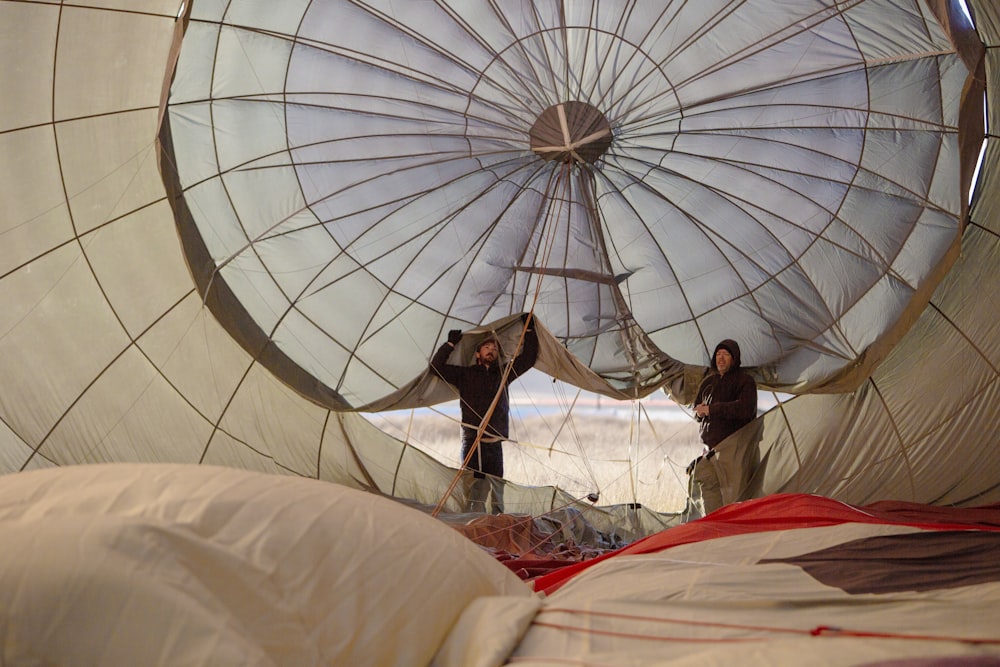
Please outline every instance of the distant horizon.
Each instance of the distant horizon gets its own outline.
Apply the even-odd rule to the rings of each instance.
[[[585,391],[533,369],[510,385],[510,410],[519,418],[536,414],[548,414],[567,410],[572,403],[574,413],[595,416],[630,418],[633,410],[633,399],[617,399],[589,391]],[[645,397],[637,400],[641,403],[643,410],[649,417],[667,421],[683,422],[693,419],[691,411],[673,400],[664,392],[658,390]],[[776,396],[771,392],[760,391],[758,397],[758,412],[765,412],[783,400],[782,395]],[[459,413],[457,399],[417,410],[440,413],[455,416]]]

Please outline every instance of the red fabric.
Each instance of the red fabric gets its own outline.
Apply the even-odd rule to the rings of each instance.
[[[626,547],[593,559],[568,566],[537,578],[532,582],[535,590],[550,594],[571,578],[597,562],[620,555],[653,553],[681,545],[722,537],[768,531],[837,525],[847,523],[895,524],[933,530],[955,530],[970,529],[1000,531],[1000,505],[972,508],[949,508],[894,501],[882,501],[866,506],[854,506],[824,497],[804,494],[778,494],[758,499],[727,505],[699,520],[671,528],[640,540]]]

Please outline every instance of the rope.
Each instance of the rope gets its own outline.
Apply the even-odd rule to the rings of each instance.
[[[590,460],[583,448],[580,437],[575,424],[572,419],[572,412],[583,390],[578,389],[572,401],[569,405],[562,413],[562,418],[559,427],[553,437],[548,449],[550,458],[554,450],[555,444],[564,427],[568,426],[568,430],[575,445],[580,458],[586,471],[589,476],[594,488],[600,493],[601,489],[597,481],[596,475]],[[565,404],[565,395],[560,396],[561,406]]]
[[[537,614],[559,613],[626,620],[635,620],[655,623],[783,634],[792,634],[800,636],[827,637],[879,638],[911,641],[946,641],[973,644],[1000,645],[1000,639],[979,637],[960,637],[956,636],[866,631],[822,625],[809,629],[728,623],[635,615],[556,607],[541,609]],[[714,642],[764,641],[764,637],[745,638],[714,638],[660,637],[630,633],[599,630],[555,623],[534,621],[535,625],[591,634],[657,641]]]
[[[473,456],[477,453],[483,435],[502,394],[506,390],[508,377],[514,362],[514,355],[505,365],[499,388],[478,427],[475,439],[460,468],[453,477],[449,485],[432,512],[432,517],[438,517],[446,501],[453,493]],[[568,188],[569,165],[564,165],[548,183],[546,192],[542,199],[543,203],[553,201],[549,195],[553,185],[562,186],[562,195]],[[527,329],[530,324],[541,289],[542,280],[536,280],[535,291],[528,315],[523,324],[515,350],[521,349]],[[542,265],[547,266],[554,244],[555,232],[554,225],[549,224],[551,217],[546,217],[544,227],[547,237]],[[565,197],[556,198],[560,206],[565,205]]]
[[[581,503],[588,497],[584,496],[579,498],[575,498],[570,501],[558,507],[554,507],[537,517],[528,515],[521,519],[516,520],[512,525],[494,530],[481,533],[482,536],[490,536],[499,535],[507,531],[512,528],[535,522],[537,518],[544,517],[567,508],[576,503]],[[541,546],[546,543],[551,541],[557,534],[557,532],[552,532],[536,542],[529,544],[529,553],[533,553]]]

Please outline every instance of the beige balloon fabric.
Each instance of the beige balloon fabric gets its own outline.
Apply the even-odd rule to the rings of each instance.
[[[703,2],[648,15],[626,3],[569,3],[565,16],[546,3],[468,15],[443,3],[383,12],[358,2],[228,3],[110,0],[91,7],[0,1],[0,86],[0,143],[0,468],[5,473],[99,461],[208,464],[328,480],[433,504],[442,498],[455,472],[377,430],[351,409],[435,402],[420,374],[447,329],[492,325],[532,309],[548,331],[540,369],[611,396],[638,396],[667,387],[681,397],[717,339],[738,333],[762,384],[797,395],[763,418],[758,492],[806,491],[858,502],[887,498],[970,505],[1000,500],[994,430],[1000,351],[998,324],[996,141],[987,142],[971,206],[965,202],[983,132],[976,118],[998,81],[995,50],[1000,19],[991,3],[971,1],[975,32],[956,2],[804,2],[774,13],[767,2],[747,3],[734,15]],[[536,515],[574,499],[523,488],[519,508]],[[590,106],[558,110],[564,85],[577,73],[570,96]],[[565,115],[564,145],[545,147]],[[600,109],[613,138],[605,148],[604,130],[589,108]],[[702,34],[722,21],[731,42]],[[544,115],[548,129],[533,139],[530,128]],[[674,57],[651,58],[662,39]],[[362,48],[385,34],[378,55]],[[996,110],[987,105],[987,127],[996,128]]]
[[[477,599],[500,597],[530,608],[535,604],[531,588],[491,556],[445,524],[392,500],[332,484],[221,467],[168,464],[110,464],[59,468],[14,475],[0,486],[0,526],[5,537],[0,556],[0,589],[2,593],[0,658],[4,664],[249,666],[306,665],[425,665],[431,662],[465,608]]]

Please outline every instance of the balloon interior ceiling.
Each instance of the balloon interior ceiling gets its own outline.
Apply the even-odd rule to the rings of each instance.
[[[533,311],[541,326],[540,371],[612,396],[640,396],[700,375],[718,338],[736,337],[761,384],[796,394],[760,417],[758,495],[802,491],[862,505],[886,498],[952,505],[1000,502],[995,429],[1000,387],[1000,193],[996,134],[1000,12],[993,2],[969,0],[975,30],[958,2],[906,0],[699,2],[424,2],[103,0],[89,5],[0,0],[0,473],[99,462],[201,463],[316,478],[431,504],[440,502],[455,474],[411,441],[396,440],[353,411],[452,400],[421,385],[428,359],[449,330],[514,326],[521,312]],[[645,490],[686,477],[665,436],[655,464],[621,453],[635,475],[633,512],[609,517],[609,525],[656,529]],[[549,487],[508,486],[504,503],[533,516],[571,506],[595,522],[604,509],[575,503],[597,487],[573,493]],[[967,206],[979,148],[983,165]]]
[[[584,386],[611,395],[640,396],[679,378],[685,365],[703,365],[719,339],[736,337],[764,385],[789,392],[854,388],[915,318],[956,253],[964,204],[958,118],[968,71],[937,16],[922,2],[664,3],[594,2],[414,3],[351,2],[191,3],[171,77],[161,132],[161,165],[191,271],[206,302],[229,333],[284,381],[327,408],[348,409],[413,405],[404,393],[448,330],[486,326],[530,310],[573,360],[593,373]],[[559,377],[561,365],[552,359],[543,369]]]

